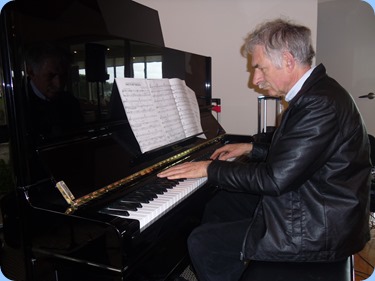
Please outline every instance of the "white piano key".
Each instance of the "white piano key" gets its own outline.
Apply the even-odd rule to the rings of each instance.
[[[181,202],[190,195],[207,181],[206,177],[202,178],[194,179],[187,179],[178,183],[177,185],[163,194],[158,194],[158,197],[154,199],[148,203],[142,203],[142,208],[140,208],[136,211],[128,211],[129,216],[120,216],[126,218],[138,220],[140,224],[140,230],[142,231],[155,221],[161,216],[165,214],[175,206]]]

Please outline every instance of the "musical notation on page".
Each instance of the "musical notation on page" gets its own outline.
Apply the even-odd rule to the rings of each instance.
[[[189,88],[183,80],[177,78],[167,79],[149,79],[127,78],[117,78],[115,79],[124,108],[133,132],[143,153],[203,132],[200,120],[200,115],[199,108],[194,91]],[[204,137],[203,133],[200,137]]]

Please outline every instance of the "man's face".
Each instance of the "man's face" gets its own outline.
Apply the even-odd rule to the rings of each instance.
[[[33,81],[35,85],[42,94],[49,99],[55,98],[62,92],[63,92],[66,85],[67,79],[67,67],[63,64],[62,64],[58,58],[47,58],[38,68],[33,70],[29,72],[29,78]]]
[[[288,91],[285,86],[286,84],[287,73],[283,65],[279,68],[275,67],[271,61],[266,55],[263,46],[257,45],[254,49],[252,53],[252,59],[251,64],[254,69],[252,83],[257,86],[261,89],[268,91],[268,96],[276,97],[285,96]]]

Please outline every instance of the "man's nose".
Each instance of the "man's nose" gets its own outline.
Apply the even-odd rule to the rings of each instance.
[[[262,81],[263,83],[264,78],[260,70],[256,68],[255,68],[252,81],[253,85],[259,85]]]

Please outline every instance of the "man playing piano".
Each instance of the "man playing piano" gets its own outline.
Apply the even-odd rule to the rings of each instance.
[[[333,79],[328,76],[323,65],[311,66],[315,53],[311,44],[311,33],[309,28],[278,19],[259,25],[245,40],[244,49],[251,57],[253,72],[252,82],[271,96],[283,97],[289,104],[269,146],[253,143],[229,144],[215,151],[209,161],[182,163],[160,173],[158,177],[165,177],[169,179],[207,177],[209,182],[217,185],[219,189],[216,197],[207,206],[205,216],[201,225],[193,231],[188,240],[189,253],[199,280],[239,280],[248,260],[299,262],[328,262],[342,260],[361,250],[369,239],[368,214],[371,166],[369,156],[368,136],[360,115],[350,95]],[[224,161],[242,155],[262,157],[265,161],[244,163]]]

